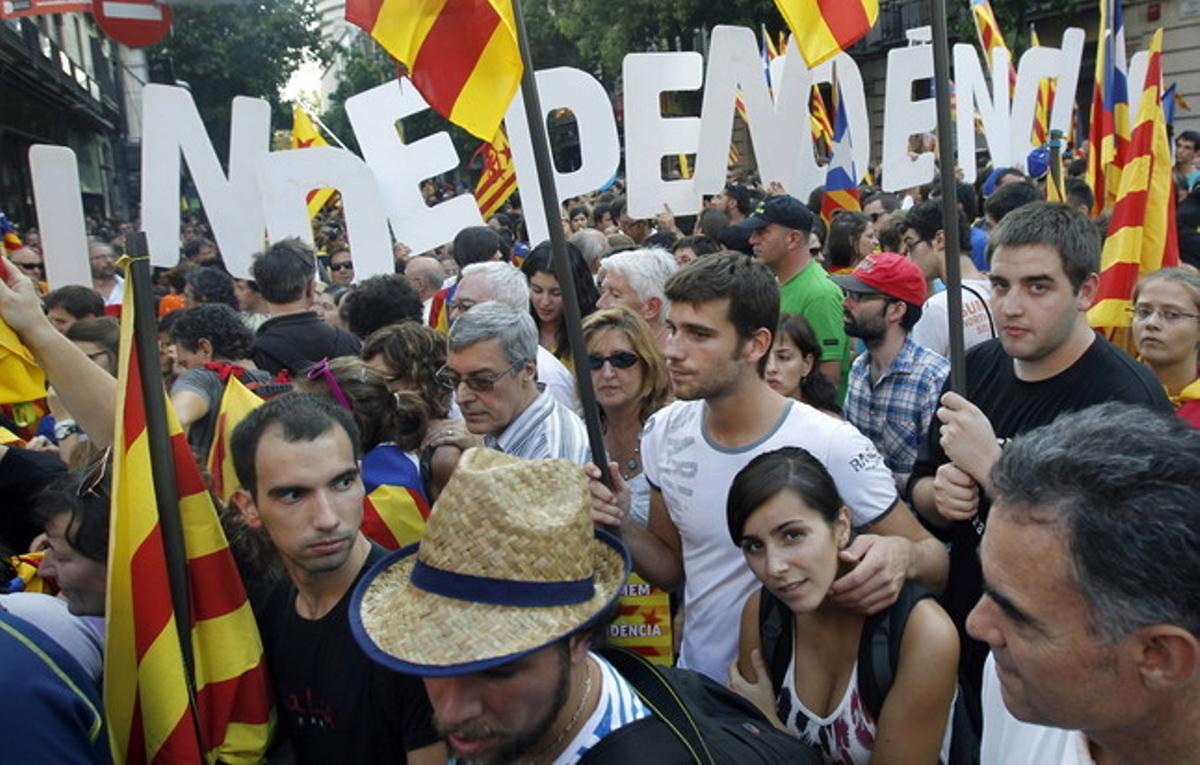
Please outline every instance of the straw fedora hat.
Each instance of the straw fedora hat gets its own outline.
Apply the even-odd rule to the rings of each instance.
[[[531,461],[476,447],[466,452],[434,506],[422,542],[393,553],[373,566],[356,585],[350,605],[351,631],[370,658],[392,670],[420,676],[452,676],[482,671],[511,661],[594,624],[612,607],[632,567],[627,551],[614,536],[592,528],[588,482],[578,466],[562,459]]]

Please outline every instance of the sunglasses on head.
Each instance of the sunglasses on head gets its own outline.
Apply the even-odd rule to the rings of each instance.
[[[608,356],[593,355],[589,353],[588,360],[589,368],[593,371],[597,371],[601,370],[606,362],[610,363],[616,369],[628,369],[638,363],[639,359],[634,353],[621,351]]]
[[[330,265],[330,271],[353,270],[354,266],[352,261],[348,260]]]
[[[76,491],[76,497],[81,498],[97,493],[106,475],[111,452],[110,445],[96,461],[86,468]]]

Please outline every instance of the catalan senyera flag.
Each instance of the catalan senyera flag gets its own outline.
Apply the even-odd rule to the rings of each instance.
[[[1110,223],[1102,254],[1100,280],[1097,297],[1088,313],[1089,323],[1127,351],[1133,350],[1129,329],[1132,292],[1139,279],[1159,269],[1179,265],[1171,155],[1162,103],[1162,28],[1152,38],[1145,84],[1129,146],[1127,161],[1122,172]]]
[[[501,128],[492,140],[481,145],[476,153],[483,156],[483,171],[479,178],[475,188],[474,195],[484,221],[501,210],[502,206],[517,188],[517,181],[510,148],[505,131]]]
[[[810,67],[814,67],[853,45],[866,35],[878,18],[879,0],[775,0],[776,5],[786,22],[805,60]]]
[[[988,0],[971,0],[971,11],[981,48],[990,69],[993,61],[993,49],[1002,48],[1009,52],[1009,80],[1010,94],[1015,89],[1016,79],[1016,68],[1000,27]]]
[[[293,149],[327,146],[328,144],[316,127],[304,107],[296,103],[293,110],[293,124],[291,145]],[[334,191],[331,187],[312,190],[308,195],[307,200],[308,210],[310,218],[314,217],[325,205]]]
[[[263,399],[248,389],[235,374],[229,374],[225,380],[225,386],[220,403],[207,462],[214,493],[222,503],[228,504],[239,483],[233,464],[230,448],[230,442],[233,430],[248,414],[263,403]]]
[[[1100,0],[1100,18],[1094,88],[1089,129],[1089,147],[1086,179],[1095,196],[1094,215],[1098,215],[1114,203],[1118,189],[1130,138],[1127,90],[1127,63],[1124,30],[1120,0]]]
[[[1032,134],[1034,146],[1045,146],[1050,136],[1050,118],[1055,96],[1055,86],[1053,78],[1042,78],[1039,82],[1036,101]],[[1040,42],[1032,22],[1030,25],[1031,45],[1035,47],[1039,46]]]
[[[830,162],[826,171],[825,191],[822,202],[821,215],[827,226],[837,210],[861,211],[858,187],[859,174],[855,170],[853,151],[846,113],[846,109],[842,108],[842,97],[840,85],[836,85],[834,95],[834,137]]]
[[[814,84],[811,89],[810,104],[810,126],[814,143],[823,138],[827,146],[831,146],[834,141],[833,136],[834,132],[825,103],[824,98],[818,86]]]
[[[492,140],[518,87],[522,72],[511,0],[347,0],[345,18],[365,30],[390,54],[405,65],[414,85],[434,110],[482,140]]]
[[[169,401],[165,401],[187,559],[194,662],[195,714],[203,744],[197,739],[167,572],[168,566],[153,479],[144,400],[133,333],[133,281],[127,277],[122,316],[117,411],[114,435],[108,569],[104,704],[115,763],[258,763],[264,759],[275,719],[261,640],[239,574],[210,497]]]
[[[1046,198],[1048,202],[1066,203],[1065,178],[1061,151],[1057,152],[1051,152],[1051,166],[1046,176]]]

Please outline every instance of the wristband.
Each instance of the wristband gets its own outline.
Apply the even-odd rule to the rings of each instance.
[[[72,435],[82,433],[82,429],[78,425],[75,420],[70,419],[57,422],[54,429],[55,440],[60,441]]]

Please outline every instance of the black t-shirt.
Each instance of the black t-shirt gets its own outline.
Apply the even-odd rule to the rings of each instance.
[[[432,725],[432,710],[420,678],[397,674],[372,662],[355,642],[350,629],[348,610],[352,586],[330,612],[318,620],[305,619],[295,612],[296,589],[290,579],[285,579],[269,594],[258,616],[280,720],[280,732],[292,742],[298,763],[315,765],[404,762],[404,753],[430,745],[439,739]],[[388,551],[374,545],[355,582]]]
[[[1002,444],[1016,436],[1054,420],[1059,413],[1081,410],[1104,402],[1117,401],[1146,405],[1168,413],[1173,410],[1162,386],[1149,369],[1111,344],[1100,335],[1074,365],[1050,379],[1029,383],[1016,378],[1013,362],[997,338],[973,347],[966,355],[967,399],[982,410]],[[967,637],[964,620],[981,596],[982,579],[978,555],[979,542],[985,528],[989,504],[987,497],[981,497],[979,514],[972,521],[957,522],[948,529],[934,532],[951,543],[949,580],[942,601],[963,636],[963,668],[971,668],[970,678],[980,678],[987,647]],[[908,489],[920,478],[933,476],[939,466],[949,461],[940,444],[940,421],[935,415],[919,451]],[[1080,448],[1104,448],[1100,445],[1080,445]]]
[[[33,511],[37,496],[48,484],[67,472],[67,467],[55,454],[31,451],[11,445],[0,460],[0,518],[0,548],[7,546],[13,551],[26,551],[33,539],[44,529]]]
[[[312,311],[273,317],[259,327],[255,338],[253,359],[257,367],[274,375],[286,368],[295,377],[312,364],[325,358],[357,355],[361,348],[361,341],[349,333],[325,323]]]

